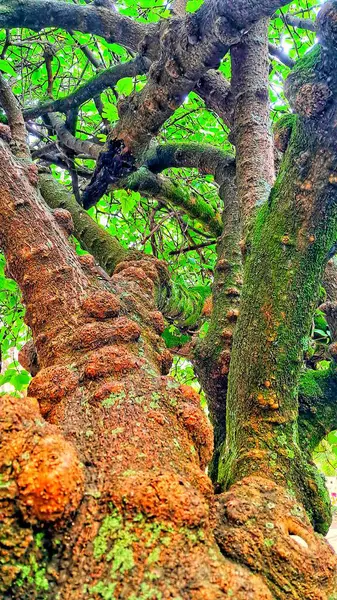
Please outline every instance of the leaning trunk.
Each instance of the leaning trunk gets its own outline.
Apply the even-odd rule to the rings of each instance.
[[[212,440],[211,430],[199,406],[199,398],[192,388],[180,385],[167,376],[172,357],[162,346],[163,320],[154,303],[156,286],[164,264],[153,260],[122,263],[111,280],[87,257],[79,259],[68,245],[64,234],[69,228],[69,215],[63,211],[56,212],[62,231],[44,204],[36,188],[36,174],[33,166],[13,158],[3,142],[1,148],[2,165],[7,165],[2,174],[1,243],[7,258],[8,270],[21,287],[37,352],[37,373],[29,386],[29,397],[25,399],[2,397],[1,438],[1,491],[2,537],[0,586],[3,597],[76,599],[85,598],[206,598],[271,598],[266,586],[248,571],[223,558],[214,539],[214,507],[212,487],[204,469],[211,456]]]

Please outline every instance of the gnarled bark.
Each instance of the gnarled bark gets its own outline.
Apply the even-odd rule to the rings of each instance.
[[[73,598],[98,597],[109,594],[121,598],[169,595],[189,598],[192,585],[194,598],[230,598],[271,598],[267,588],[253,575],[221,557],[214,540],[212,528],[212,487],[202,469],[209,460],[212,444],[211,430],[199,406],[199,398],[191,388],[179,385],[166,376],[171,356],[163,349],[159,334],[163,327],[154,303],[154,292],[163,264],[152,260],[122,263],[111,281],[99,279],[87,256],[80,262],[68,245],[64,235],[42,202],[37,190],[34,166],[25,167],[11,156],[8,148],[1,142],[2,164],[7,166],[1,181],[1,244],[6,254],[10,271],[21,286],[27,307],[27,320],[33,331],[40,367],[29,388],[30,399],[19,400],[3,398],[1,424],[2,446],[2,528],[9,550],[2,553],[1,590],[13,598],[38,597],[42,589],[45,598]],[[12,231],[20,222],[20,234],[17,238]]]

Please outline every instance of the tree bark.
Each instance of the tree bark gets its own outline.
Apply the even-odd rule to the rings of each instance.
[[[103,277],[86,257],[80,263],[39,195],[35,168],[12,157],[9,148],[1,141],[1,241],[11,274],[21,287],[38,355],[40,369],[30,385],[29,398],[22,400],[5,397],[1,398],[1,489],[2,539],[7,539],[1,555],[0,586],[5,598],[51,598],[70,599],[112,597],[124,598],[169,597],[196,598],[250,598],[269,599],[270,595],[264,584],[247,571],[222,557],[213,539],[213,488],[203,470],[210,457],[212,446],[211,430],[200,408],[198,395],[189,386],[181,386],[166,376],[171,356],[163,348],[159,335],[162,330],[162,321],[154,303],[154,293],[163,264],[153,260],[122,263],[111,281]]]
[[[164,323],[157,304],[161,283],[169,278],[165,263],[149,257],[119,261],[111,278],[88,256],[78,257],[66,239],[72,230],[71,216],[65,211],[50,212],[39,193],[37,171],[26,156],[14,156],[8,143],[0,139],[0,244],[6,256],[9,275],[19,283],[27,310],[26,317],[38,355],[27,398],[0,397],[0,591],[5,599],[118,600],[213,600],[332,599],[336,589],[336,556],[310,523],[305,508],[317,530],[325,533],[330,515],[322,483],[299,443],[298,391],[301,374],[304,336],[308,333],[323,269],[335,238],[337,157],[335,131],[337,105],[336,24],[337,2],[327,2],[317,20],[322,46],[299,62],[288,82],[288,94],[296,115],[285,159],[269,200],[260,209],[249,233],[240,308],[241,272],[239,209],[245,206],[243,185],[236,196],[233,173],[215,172],[226,207],[214,288],[214,319],[201,361],[209,357],[212,362],[199,372],[206,382],[208,374],[217,375],[220,388],[210,383],[219,448],[212,469],[225,492],[216,496],[204,469],[212,456],[213,434],[195,391],[167,376],[172,360],[161,339]],[[133,131],[130,115],[125,112],[111,142],[127,172],[135,170],[135,157],[181,98],[168,105],[169,94],[190,89],[209,66],[206,62],[220,56],[225,44],[240,42],[244,29],[285,3],[274,0],[225,2],[206,1],[199,13],[187,20],[189,26],[199,22],[201,39],[189,39],[186,47],[197,46],[187,57],[181,47],[169,65],[165,48],[151,72],[150,82],[135,102],[133,97],[128,109],[141,105]],[[85,6],[41,0],[46,13],[38,16],[35,1],[26,2],[40,23],[61,24],[60,15],[69,14],[69,25],[109,36],[121,21],[107,7]],[[25,3],[9,0],[0,15],[7,23],[31,22]],[[151,165],[173,164],[177,157],[171,148],[164,160],[155,152]],[[237,146],[244,150],[240,136],[240,104],[236,97]],[[168,25],[168,50],[173,42],[173,33],[187,25],[177,18],[178,28]],[[254,184],[245,218],[261,194]],[[177,56],[186,71],[176,78]],[[127,34],[138,39],[141,24]],[[229,374],[228,398],[222,395]],[[238,177],[243,183],[245,175],[242,165]],[[117,158],[110,148],[106,159]],[[162,84],[160,97],[152,97]],[[181,162],[190,160],[189,149]]]
[[[336,101],[332,95],[335,88],[334,76],[330,81],[331,89],[329,93],[320,81],[322,70],[334,72],[335,58],[333,53],[315,49],[310,57],[303,58],[288,80],[288,96],[299,113],[281,171],[268,203],[260,210],[251,241],[251,252],[246,265],[244,287],[232,358],[227,410],[230,415],[220,477],[223,481],[232,482],[246,475],[261,473],[293,489],[304,504],[317,529],[325,533],[329,525],[329,500],[313,467],[302,460],[298,439],[297,423],[298,409],[297,391],[302,362],[302,339],[308,333],[326,258],[335,238],[336,220],[334,173],[337,159],[334,143],[334,129],[328,124],[335,121]],[[307,93],[305,115],[302,111],[304,93]]]

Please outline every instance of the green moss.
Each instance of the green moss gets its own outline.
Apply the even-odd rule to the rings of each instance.
[[[114,594],[117,583],[116,582],[112,583],[98,582],[96,585],[90,588],[90,592],[93,593],[97,594],[103,598],[103,600],[114,600],[115,596]]]
[[[38,564],[35,557],[32,553],[29,558],[29,564],[25,565],[18,565],[20,568],[20,574],[15,583],[18,587],[22,587],[26,583],[27,583],[34,588],[39,591],[47,591],[49,588],[49,584],[48,580],[46,576],[46,567]]]
[[[126,392],[122,391],[118,393],[113,393],[108,397],[101,402],[101,405],[106,408],[110,408],[118,403],[119,404],[123,402],[123,401],[126,397]]]
[[[322,371],[316,371],[308,369],[302,373],[300,381],[300,394],[303,396],[314,400],[322,397],[322,390],[320,384],[321,381],[327,377]]]
[[[106,554],[110,540],[115,537],[115,536],[122,525],[122,519],[117,511],[113,511],[113,513],[105,518],[94,541],[94,550],[93,554],[96,559],[100,559]]]
[[[312,129],[308,132],[304,121],[296,119],[282,168],[268,202],[259,210],[251,238],[251,248],[245,264],[245,284],[242,292],[239,318],[232,349],[228,396],[227,444],[219,465],[219,477],[223,478],[225,487],[237,479],[265,468],[266,475],[280,482],[291,479],[299,499],[303,502],[317,527],[326,520],[327,509],[323,490],[317,486],[317,493],[310,494],[308,486],[313,477],[306,468],[307,458],[299,448],[297,427],[298,389],[303,360],[303,340],[309,334],[319,290],[320,281],[327,254],[334,242],[337,223],[335,192],[328,182],[333,163],[331,153],[322,146],[321,139],[316,139]],[[308,376],[306,383],[318,393],[314,376]],[[305,156],[305,169],[299,157]]]
[[[287,129],[291,131],[296,122],[298,116],[292,113],[291,113],[283,116],[276,122],[273,128],[274,134],[278,134],[280,132]]]
[[[151,395],[151,401],[149,405],[151,409],[156,409],[159,407],[160,403],[161,396],[159,393],[155,392],[154,391]]]
[[[118,435],[124,431],[124,427],[119,427],[111,431],[111,433],[113,436]]]
[[[148,557],[146,562],[149,564],[157,563],[160,557],[160,548],[156,547],[150,553]]]
[[[158,599],[162,597],[160,590],[156,589],[155,582],[161,578],[161,552],[173,543],[181,545],[182,549],[188,544],[192,546],[204,540],[204,533],[201,529],[184,527],[178,528],[164,521],[153,521],[152,518],[148,519],[143,513],[138,513],[130,520],[122,516],[117,509],[111,506],[111,512],[103,521],[94,542],[94,555],[95,559],[105,565],[109,565],[110,571],[108,578],[104,578],[86,590],[89,595],[95,593],[105,600],[109,600],[114,597],[117,582],[127,586],[130,577],[135,590],[134,577],[138,576],[137,565],[141,565],[142,575],[142,581],[137,592],[127,598],[136,598],[137,600]]]
[[[311,51],[307,53],[297,61],[292,71],[291,76],[301,74],[301,77],[305,77],[307,79],[310,74],[310,71],[314,70],[319,63],[321,58],[322,51],[321,50],[321,46],[317,43]]]
[[[2,489],[6,489],[10,487],[11,483],[11,481],[4,481],[4,478],[2,474],[0,474],[0,490]]]

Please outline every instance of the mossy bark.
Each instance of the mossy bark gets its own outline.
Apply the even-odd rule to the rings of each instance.
[[[307,466],[300,450],[297,425],[298,407],[298,386],[302,363],[304,340],[308,333],[326,257],[335,237],[337,213],[335,200],[337,188],[330,182],[337,165],[336,154],[315,130],[315,121],[309,124],[298,118],[282,168],[268,203],[261,208],[258,214],[251,242],[251,251],[246,263],[245,282],[242,295],[240,313],[233,346],[227,403],[227,437],[219,470],[219,479],[225,486],[244,476],[262,472],[268,477],[282,483],[295,492],[305,505],[317,529],[325,532],[329,525],[329,509],[326,496],[322,498],[319,479],[311,465]]]

